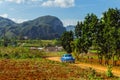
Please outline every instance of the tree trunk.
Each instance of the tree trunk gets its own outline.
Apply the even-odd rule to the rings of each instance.
[[[109,60],[107,59],[105,59],[105,65],[109,65]]]
[[[102,64],[102,55],[98,55],[99,63],[100,64]]]
[[[115,66],[116,65],[114,59],[114,53],[112,56],[112,65]]]
[[[107,54],[105,57],[105,65],[109,65],[109,59]]]

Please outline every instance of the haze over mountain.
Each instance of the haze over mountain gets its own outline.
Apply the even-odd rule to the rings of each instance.
[[[27,37],[29,39],[52,39],[59,38],[64,31],[66,31],[65,27],[63,27],[63,23],[58,18],[53,16],[47,15],[48,16],[43,16],[35,19],[33,20],[28,21],[18,24],[9,19],[0,17],[0,38],[2,38],[4,36],[8,38],[20,38]]]
[[[73,33],[75,29],[75,25],[69,25],[67,26],[66,27],[66,31],[73,31]]]

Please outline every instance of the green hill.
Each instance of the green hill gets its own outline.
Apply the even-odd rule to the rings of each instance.
[[[0,18],[0,33],[1,37],[0,38],[2,38],[5,33],[5,35],[6,37],[11,38],[22,38],[27,37],[29,39],[52,39],[59,38],[64,31],[66,30],[63,26],[62,22],[57,17],[51,16],[47,15],[49,16],[44,16],[37,18],[33,20],[27,21],[20,24],[18,24],[10,20],[11,19]]]

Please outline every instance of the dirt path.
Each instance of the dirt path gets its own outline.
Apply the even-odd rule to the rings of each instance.
[[[79,63],[71,64],[74,65],[78,66],[85,69],[86,69],[90,67],[96,70],[96,72],[105,73],[107,71],[107,67],[100,65],[96,65],[88,63],[84,63],[80,62]],[[120,70],[115,68],[114,67],[112,71],[114,75],[120,77]],[[60,57],[48,57],[47,59],[55,61],[59,61],[60,63]]]

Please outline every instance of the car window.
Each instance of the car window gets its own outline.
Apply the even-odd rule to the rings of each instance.
[[[65,57],[71,57],[71,55],[65,55]]]

